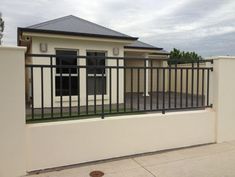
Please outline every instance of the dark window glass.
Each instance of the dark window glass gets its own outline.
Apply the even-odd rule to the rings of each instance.
[[[70,92],[69,89],[69,84],[70,86],[69,80],[69,76],[65,76],[59,77],[61,76],[56,76],[56,81],[55,79],[56,85],[56,96],[60,96],[61,86],[62,88],[62,96],[68,96],[70,95],[69,92]],[[77,85],[77,81],[78,83],[77,76],[71,76],[71,95],[76,95],[77,95],[77,90],[78,92]],[[60,85],[61,81],[60,83],[60,78],[62,78],[62,85]]]
[[[88,95],[92,95],[96,94],[100,95],[101,93],[102,95],[102,87],[104,92],[103,93],[104,94],[106,94],[106,77],[103,77],[103,87],[102,84],[102,77],[96,77],[96,80],[93,76],[89,76],[88,79]],[[95,82],[96,84],[96,93],[95,90]]]
[[[89,56],[87,59],[87,66],[91,67],[87,69],[87,74],[89,74],[88,79],[88,95],[92,95],[97,94],[99,95],[103,93],[104,94],[106,94],[106,83],[105,68],[98,68],[101,66],[105,67],[105,52],[87,52],[87,56]],[[103,83],[102,81],[102,77],[100,76],[102,73],[104,74],[103,79]],[[94,89],[95,87],[95,82],[96,84],[96,90]],[[96,72],[96,77],[94,77],[94,75]],[[103,87],[103,91],[102,89]]]
[[[61,72],[64,73],[69,73],[69,67],[72,69],[71,70],[71,72],[72,74],[77,73],[77,69],[76,68],[72,68],[69,66],[78,66],[77,65],[77,52],[75,51],[71,51],[57,50],[56,53],[56,55],[64,55],[62,56],[57,56],[56,59],[56,65],[59,65],[68,66],[68,67],[64,68],[56,68],[56,72],[57,74]]]
[[[95,66],[105,66],[105,52],[87,52],[87,56],[89,56],[89,58],[87,58],[87,66],[91,66],[91,68],[88,68],[88,74],[94,74],[96,71],[96,74],[102,74],[102,70],[104,73],[105,69],[103,68],[95,68]]]

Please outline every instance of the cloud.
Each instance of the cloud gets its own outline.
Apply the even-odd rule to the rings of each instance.
[[[113,29],[130,35],[140,37],[141,40],[166,49],[170,51],[173,47],[197,52],[204,56],[224,54],[235,55],[235,15],[234,11],[235,7],[235,1],[231,0],[170,0],[166,1],[156,0],[103,0],[96,1],[82,0],[20,0],[1,0],[1,9],[6,26],[3,40],[5,44],[16,44],[16,31],[17,27],[23,27],[67,15],[72,14]]]

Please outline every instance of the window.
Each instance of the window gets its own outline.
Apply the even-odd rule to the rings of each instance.
[[[88,79],[88,95],[101,94],[103,93],[106,94],[106,77],[105,68],[98,68],[95,66],[105,66],[105,52],[87,52],[87,56],[89,56],[89,58],[87,58],[87,66],[88,66],[92,67],[87,69]],[[102,73],[104,73],[103,78],[104,78],[102,82]],[[94,89],[95,87],[96,89],[96,90]]]
[[[69,72],[69,65],[71,65],[76,66],[77,64],[77,51],[69,51],[57,50],[56,53],[56,55],[59,55],[59,57],[56,57],[56,65],[61,65],[66,66],[67,64],[68,68],[61,68],[63,69],[57,68],[55,73],[60,74],[61,71],[64,74],[68,74]],[[75,68],[71,68],[71,73],[77,73],[77,69]],[[61,54],[61,58],[60,56]],[[74,55],[74,59],[73,57]]]
[[[57,50],[55,54],[60,56],[56,57],[56,64],[57,66],[61,65],[64,66],[68,66],[65,68],[56,68],[55,84],[56,92],[56,96],[60,96],[60,95],[64,96],[68,96],[70,93],[71,92],[71,95],[77,95],[77,85],[78,81],[77,74],[77,68],[73,68],[70,66],[77,66],[77,51],[73,51]],[[69,71],[71,71],[71,79],[69,79]],[[71,86],[71,91],[69,89]],[[71,83],[69,82],[70,80],[71,82]]]

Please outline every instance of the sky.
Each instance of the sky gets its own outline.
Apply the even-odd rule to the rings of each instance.
[[[5,22],[5,29],[4,33],[3,44],[8,45],[16,45],[16,35],[17,27],[24,27],[68,15],[74,15],[115,30],[138,38],[144,42],[149,43],[158,47],[162,47],[166,50],[169,51],[175,48],[186,51],[194,51],[204,57],[220,55],[235,55],[235,0],[93,0],[95,1],[87,0],[0,0],[0,11]]]

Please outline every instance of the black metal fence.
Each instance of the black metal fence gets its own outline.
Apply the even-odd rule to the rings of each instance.
[[[28,122],[79,119],[99,116],[103,118],[114,114],[118,115],[129,114],[142,114],[154,111],[164,113],[167,111],[202,109],[212,106],[210,102],[210,74],[213,68],[202,64],[208,62],[213,63],[213,60],[201,60],[197,62],[188,64],[187,66],[177,65],[178,64],[159,66],[159,62],[168,62],[164,59],[133,58],[127,57],[122,58],[118,57],[107,57],[104,55],[95,55],[91,54],[86,56],[68,55],[48,55],[30,54],[26,56],[26,93],[27,97],[26,114],[26,121]],[[143,64],[141,65],[127,65],[127,61],[135,61]]]

